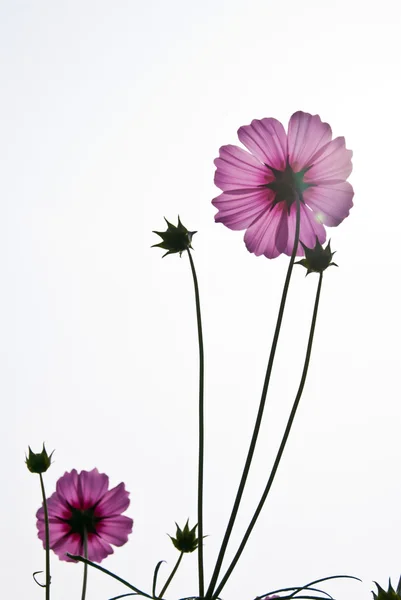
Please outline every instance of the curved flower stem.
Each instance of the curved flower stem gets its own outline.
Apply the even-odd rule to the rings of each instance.
[[[160,593],[158,597],[158,598],[162,598],[170,584],[180,564],[184,553],[182,551],[170,575]]]
[[[108,570],[101,566],[89,560],[78,555],[74,555],[70,553],[66,553],[70,558],[76,561],[81,562],[94,568],[108,575],[121,583],[138,594],[147,598],[152,599],[153,597],[145,592],[142,591],[117,575]]]
[[[272,370],[284,312],[286,300],[299,241],[300,225],[300,198],[296,199],[296,222],[293,249],[288,267],[283,289],[273,338],[268,363],[261,397],[252,437],[242,475],[230,517],[209,586],[205,598],[208,600],[214,596],[214,590],[221,568],[224,557],[238,511],[247,479],[256,445],[261,424]]]
[[[47,502],[42,474],[43,473],[39,473],[43,504],[44,513],[45,529],[45,557],[46,572],[45,587],[46,591],[45,596],[46,600],[50,600],[50,585],[51,581],[50,570],[50,557],[49,526],[49,522]]]
[[[199,439],[198,462],[198,504],[197,508],[198,524],[198,567],[199,589],[199,596],[203,599],[204,593],[204,577],[203,554],[203,500],[204,456],[204,355],[202,325],[199,290],[196,272],[190,249],[187,249],[189,259],[193,278],[196,307],[197,324],[199,351]]]
[[[281,443],[266,486],[259,503],[236,554],[220,583],[213,594],[213,598],[217,598],[231,574],[237,563],[243,551],[249,537],[262,509],[273,482],[284,451],[291,429],[302,394],[308,370],[312,348],[319,303],[323,277],[323,273],[320,273],[319,278],[310,330],[302,374],[297,392]]]
[[[344,578],[349,579],[353,579],[361,582],[362,580],[358,577],[346,575],[336,575],[322,578],[315,580],[302,586],[298,586],[286,588],[282,588],[274,590],[256,597],[254,600],[263,600],[267,597],[284,592],[293,592],[288,596],[285,597],[292,598],[301,598],[295,595],[302,591],[315,591],[326,596],[330,600],[334,600],[332,596],[327,592],[315,587],[311,587],[316,584],[331,580]],[[320,600],[324,600],[322,599],[319,597]]]
[[[86,594],[88,565],[86,561],[84,564],[83,580],[81,600],[85,600]],[[84,540],[83,538],[84,546],[84,557],[87,561],[88,557],[88,547],[87,532],[85,528],[84,533]]]

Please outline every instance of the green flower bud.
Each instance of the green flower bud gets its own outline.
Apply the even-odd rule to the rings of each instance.
[[[321,273],[330,266],[339,266],[331,260],[336,252],[331,252],[330,245],[330,240],[324,249],[316,236],[316,246],[312,249],[307,247],[300,241],[305,253],[305,258],[295,263],[304,266],[307,270],[306,276],[307,275],[312,272]]]
[[[401,600],[401,576],[396,592],[393,588],[391,584],[391,580],[389,578],[389,584],[388,591],[385,591],[376,581],[375,583],[377,587],[377,593],[372,592],[374,600]]]
[[[188,519],[182,531],[176,522],[177,529],[175,538],[169,536],[174,544],[175,548],[181,552],[188,553],[192,552],[197,549],[199,541],[196,536],[195,532],[197,525],[195,525],[193,529],[190,530],[188,525],[189,521]]]
[[[29,455],[26,459],[26,465],[30,472],[38,474],[43,473],[47,471],[51,464],[51,459],[54,451],[48,456],[44,443],[43,448],[41,453],[33,453],[29,446]]]
[[[181,257],[182,252],[191,247],[192,238],[196,231],[192,232],[188,231],[182,224],[178,216],[178,225],[174,226],[165,219],[168,226],[167,230],[163,232],[152,231],[161,237],[163,241],[161,243],[153,245],[152,247],[159,247],[168,251],[162,256],[164,257],[168,255],[168,254],[179,253]]]

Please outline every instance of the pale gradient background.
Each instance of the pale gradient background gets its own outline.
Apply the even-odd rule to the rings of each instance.
[[[260,393],[287,257],[270,261],[247,253],[241,235],[214,223],[213,160],[222,144],[237,143],[236,130],[253,119],[273,116],[285,122],[296,109],[320,114],[354,151],[355,206],[346,222],[329,232],[340,268],[327,271],[310,373],[297,419],[274,488],[241,562],[223,593],[225,600],[249,600],[275,587],[299,584],[321,576],[344,573],[360,576],[364,583],[342,582],[327,587],[339,600],[371,598],[372,580],[397,582],[401,569],[400,406],[400,119],[400,8],[397,0],[309,0],[97,1],[2,0],[0,4],[2,185],[0,225],[1,294],[0,298],[2,518],[0,596],[41,600],[45,593],[32,582],[31,572],[42,569],[45,560],[36,533],[34,514],[40,503],[39,481],[23,466],[26,446],[56,448],[55,462],[45,479],[49,495],[65,470],[98,468],[110,475],[112,486],[124,480],[132,496],[128,514],[136,520],[130,542],[102,564],[149,591],[155,563],[165,558],[160,580],[168,575],[177,557],[166,533],[175,533],[174,521],[196,520],[197,347],[192,283],[187,257],[162,259],[151,230],[164,228],[163,216],[175,221],[178,212],[188,227],[199,231],[193,242],[203,305],[206,364],[207,441],[205,493],[205,561],[209,577],[242,467]],[[298,384],[317,277],[306,278],[299,267],[294,276],[256,461],[229,555],[234,551],[263,487]],[[53,600],[80,599],[81,566],[62,563],[53,556]],[[195,553],[186,559],[167,597],[172,599],[197,593]],[[91,570],[87,600],[104,600],[127,590],[102,574]]]

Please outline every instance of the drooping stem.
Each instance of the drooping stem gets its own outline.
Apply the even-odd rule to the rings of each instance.
[[[283,454],[292,426],[304,387],[308,370],[312,348],[322,284],[323,277],[323,273],[320,273],[315,300],[314,307],[309,336],[303,369],[298,389],[280,446],[278,451],[266,486],[258,505],[236,554],[220,583],[213,594],[213,598],[217,598],[226,583],[237,563],[242,553],[259,516],[272,485]]]
[[[154,597],[134,586],[122,578],[101,566],[81,556],[72,554],[67,552],[67,556],[72,559],[78,562],[81,562],[94,568],[106,574],[135,592],[135,595],[140,595],[150,599]]]
[[[45,587],[45,596],[46,600],[50,600],[50,585],[51,581],[50,568],[50,544],[49,537],[50,539],[49,530],[49,520],[47,502],[42,474],[43,473],[39,473],[41,489],[43,505],[44,512],[45,530],[45,568],[46,572]]]
[[[83,578],[82,591],[81,600],[85,600],[86,595],[87,583],[88,564],[85,561],[84,565]],[[84,548],[84,557],[87,561],[88,557],[88,540],[86,528],[84,530],[83,542]]]
[[[170,584],[175,574],[178,569],[182,559],[184,553],[182,551],[170,575],[160,593],[158,597],[162,598]]]
[[[241,501],[254,453],[262,420],[272,370],[284,312],[286,300],[295,259],[299,243],[300,223],[300,204],[301,200],[298,197],[295,202],[296,206],[296,222],[293,248],[283,288],[277,319],[273,338],[261,397],[258,411],[252,436],[246,460],[236,496],[232,510],[214,570],[205,598],[208,600],[214,596],[214,590],[222,565],[224,557]]]
[[[198,496],[197,501],[198,537],[199,541],[198,546],[198,565],[199,595],[202,599],[204,595],[204,577],[203,554],[203,489],[204,467],[204,355],[202,325],[199,290],[196,272],[190,249],[187,249],[189,259],[193,278],[195,297],[198,336],[199,354],[199,422],[198,445]]]

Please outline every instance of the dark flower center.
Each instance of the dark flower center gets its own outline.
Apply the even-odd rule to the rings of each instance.
[[[272,207],[281,202],[285,202],[289,211],[291,206],[297,198],[303,203],[303,192],[315,184],[305,183],[303,180],[304,174],[312,167],[310,166],[305,168],[298,172],[294,172],[287,159],[287,163],[284,171],[277,170],[266,164],[273,174],[275,178],[274,181],[263,186],[275,192],[275,196]]]
[[[67,521],[71,528],[71,533],[76,533],[80,535],[82,539],[89,533],[96,533],[96,524],[99,520],[94,513],[94,508],[90,508],[85,510],[72,507],[70,507],[71,511],[71,517]]]

